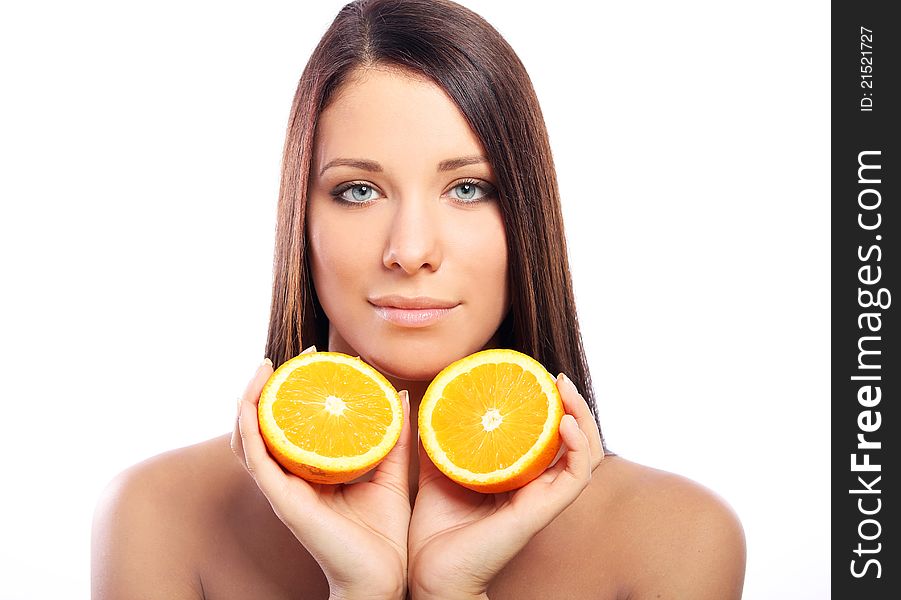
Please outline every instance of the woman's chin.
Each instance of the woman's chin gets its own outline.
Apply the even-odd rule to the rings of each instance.
[[[459,357],[450,356],[446,353],[403,351],[389,353],[384,350],[360,355],[361,359],[371,365],[388,378],[409,381],[421,381],[430,382],[443,369]]]

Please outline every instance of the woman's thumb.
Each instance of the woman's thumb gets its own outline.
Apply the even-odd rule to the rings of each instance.
[[[407,496],[409,492],[408,484],[411,440],[410,412],[408,392],[404,390],[399,393],[403,410],[403,421],[402,430],[398,441],[389,453],[375,469],[371,482],[390,487]]]

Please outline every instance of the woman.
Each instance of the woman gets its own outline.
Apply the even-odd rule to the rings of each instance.
[[[713,494],[690,481],[627,461],[604,450],[575,312],[554,169],[543,119],[525,70],[505,41],[476,14],[445,0],[366,0],[346,5],[323,37],[301,78],[291,111],[282,175],[272,308],[266,356],[241,398],[234,433],[148,460],[117,477],[98,508],[94,529],[93,584],[94,598],[689,598],[693,600],[740,598],[744,572],[744,538],[736,516]],[[508,347],[530,354],[556,374],[567,414],[560,427],[565,446],[558,461],[536,480],[515,492],[485,496],[458,486],[438,472],[416,442],[415,415],[428,382],[451,361],[489,347]],[[262,386],[277,366],[306,347],[357,355],[383,373],[401,393],[405,408],[404,430],[396,447],[374,471],[346,486],[311,485],[286,473],[265,453],[254,411]],[[423,320],[423,307],[450,308],[440,320]]]

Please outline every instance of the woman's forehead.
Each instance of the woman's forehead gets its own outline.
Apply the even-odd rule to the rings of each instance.
[[[371,159],[384,163],[411,165],[421,163],[437,163],[443,160],[465,156],[485,155],[482,145],[457,106],[440,87],[426,78],[395,69],[372,68],[356,71],[344,84],[319,118],[314,149],[314,169],[340,158],[356,158]]]

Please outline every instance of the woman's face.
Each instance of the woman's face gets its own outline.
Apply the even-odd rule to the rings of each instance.
[[[374,68],[356,71],[321,116],[316,135],[308,192],[307,228],[312,276],[318,297],[330,322],[329,349],[359,356],[389,377],[409,381],[430,380],[450,362],[496,343],[495,334],[509,307],[506,238],[500,208],[494,191],[495,177],[481,144],[456,106],[438,86],[424,79],[396,70]]]

